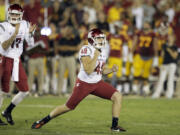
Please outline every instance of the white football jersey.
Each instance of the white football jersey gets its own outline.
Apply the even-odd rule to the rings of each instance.
[[[79,79],[85,82],[90,83],[95,83],[99,82],[102,78],[102,69],[105,63],[106,63],[107,55],[107,51],[104,49],[103,48],[98,58],[96,63],[96,67],[94,71],[93,73],[92,71],[92,73],[88,75],[85,71],[83,65],[81,61],[81,58],[85,56],[90,56],[92,59],[94,56],[95,48],[93,46],[89,45],[86,45],[82,47],[79,52],[79,55],[80,67],[81,65],[80,70],[78,76]]]
[[[30,25],[27,21],[23,20],[20,23],[19,33],[17,34],[16,38],[10,47],[6,50],[5,50],[2,48],[1,43],[7,40],[13,35],[15,31],[15,27],[11,24],[8,22],[4,22],[0,23],[0,53],[5,56],[11,58],[19,58],[21,55],[23,51],[23,46],[24,38],[28,44],[28,45],[33,46],[34,44],[34,39],[29,33],[29,29]]]

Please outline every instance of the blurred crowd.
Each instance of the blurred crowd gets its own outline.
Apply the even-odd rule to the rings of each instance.
[[[105,80],[109,82],[125,95],[136,94],[147,96],[152,95],[153,98],[157,98],[164,94],[167,98],[171,98],[174,96],[180,96],[180,81],[178,77],[180,73],[180,68],[177,66],[178,62],[178,56],[166,63],[163,59],[167,57],[161,55],[161,51],[167,49],[163,46],[173,45],[174,52],[180,50],[180,0],[51,0],[9,0],[8,3],[19,3],[23,6],[24,12],[24,19],[38,25],[35,35],[35,45],[39,47],[33,48],[25,47],[24,55],[22,59],[27,70],[30,90],[32,95],[37,96],[41,96],[47,94],[60,95],[64,96],[72,92],[72,89],[76,79],[76,75],[79,68],[78,57],[77,53],[81,46],[87,44],[87,34],[90,29],[97,27],[106,33],[109,49],[109,59],[108,63],[110,67],[118,61],[119,72],[104,77]],[[157,54],[152,51],[148,57],[141,57],[141,53],[138,48],[134,48],[132,59],[129,55],[134,45],[135,40],[133,39],[140,33],[145,31],[147,29],[154,34],[153,38],[156,38]],[[6,19],[7,1],[0,0],[0,21],[4,21]],[[167,67],[175,71],[172,72],[167,70],[167,79],[165,75],[163,80],[158,78],[164,74],[164,67],[172,63],[176,66]],[[153,65],[153,57],[158,56],[158,64]],[[113,49],[121,52],[119,56],[113,53]],[[147,62],[144,65],[139,68],[143,60]],[[12,91],[16,89],[12,83],[11,87]]]

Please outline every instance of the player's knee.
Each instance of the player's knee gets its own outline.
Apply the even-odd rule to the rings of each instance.
[[[111,100],[115,103],[116,103],[120,104],[122,100],[122,94],[118,92],[115,92],[112,97]]]

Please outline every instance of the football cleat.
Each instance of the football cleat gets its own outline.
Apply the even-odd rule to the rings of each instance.
[[[6,118],[7,121],[10,125],[14,125],[14,122],[12,118],[11,113],[6,113],[6,111],[3,111],[2,114],[2,116]]]
[[[42,127],[45,123],[46,122],[39,120],[41,121],[37,121],[32,124],[31,128],[34,129],[38,129]]]
[[[123,132],[127,131],[123,128],[119,126],[115,127],[111,127],[111,131],[116,132]]]
[[[8,124],[4,122],[0,119],[0,126],[8,125]]]

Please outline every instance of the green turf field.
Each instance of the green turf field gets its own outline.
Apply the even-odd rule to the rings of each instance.
[[[30,129],[32,122],[47,115],[56,105],[64,103],[66,100],[66,98],[53,97],[49,96],[47,97],[36,98],[30,97],[26,98],[14,111],[13,114],[15,125],[10,127],[10,125],[6,126],[0,127],[0,135],[109,135],[113,134],[134,135],[180,135],[180,99],[171,99],[173,100],[163,99],[153,100],[149,98],[142,98],[124,97],[122,110],[119,124],[126,129],[127,129],[127,133],[111,133],[110,129],[111,123],[111,101],[103,100],[99,98],[88,98],[81,103],[75,110],[59,117],[53,120],[46,125],[41,128],[42,129],[34,130]],[[10,99],[6,99],[4,102],[3,109],[9,103]]]

